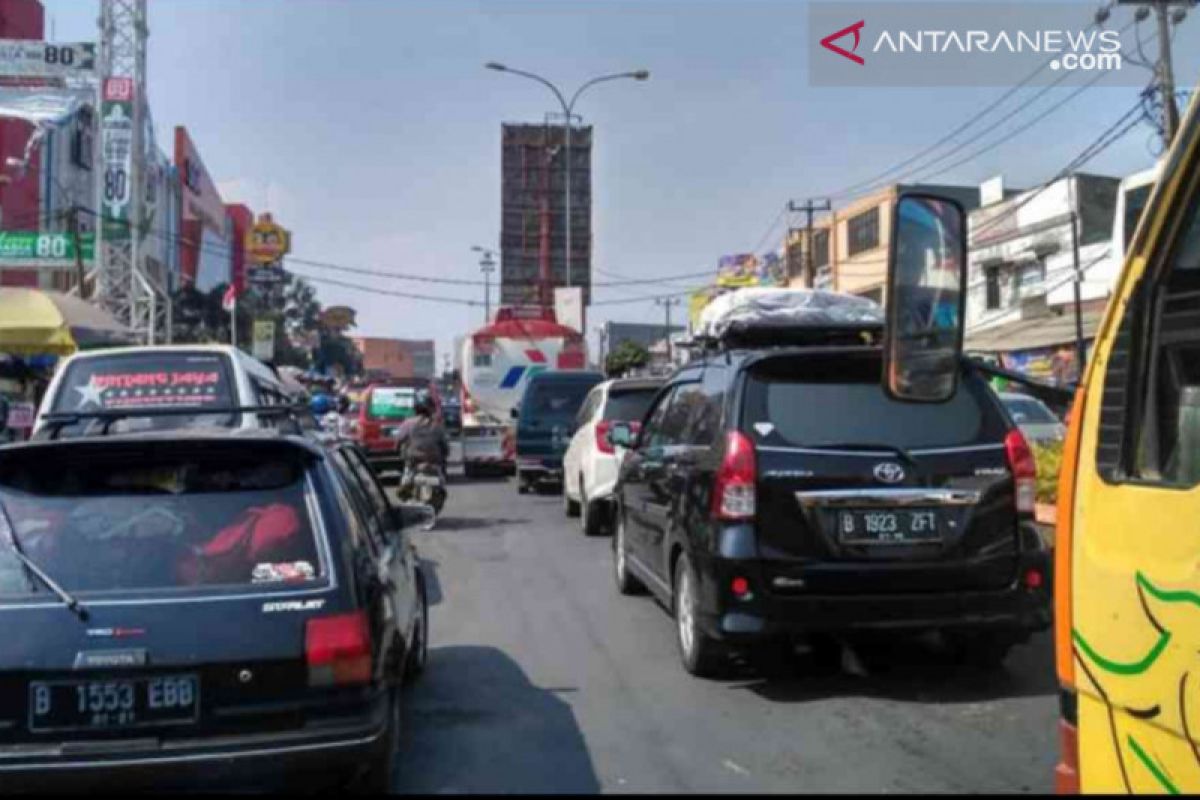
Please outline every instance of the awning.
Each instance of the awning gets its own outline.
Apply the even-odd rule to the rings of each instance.
[[[57,292],[30,289],[0,288],[0,352],[20,355],[49,353],[67,355],[81,348],[124,345],[134,343],[136,339],[132,332],[103,310],[79,298]]]
[[[1059,313],[997,325],[977,332],[967,331],[965,349],[969,351],[998,353],[1030,350],[1075,343],[1076,339],[1075,313],[1070,306]],[[1082,326],[1085,340],[1094,338],[1104,314],[1101,308],[1082,311]]]
[[[21,119],[38,126],[53,126],[65,124],[83,105],[94,102],[94,91],[62,87],[8,87],[0,86],[0,118],[12,118]]]

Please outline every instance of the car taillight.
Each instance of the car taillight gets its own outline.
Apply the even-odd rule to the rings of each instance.
[[[613,454],[615,450],[614,446],[608,441],[607,437],[612,425],[611,421],[606,420],[602,420],[595,425],[596,445],[600,453]]]
[[[1016,508],[1019,513],[1033,513],[1036,494],[1036,461],[1024,437],[1018,429],[1015,428],[1009,431],[1005,439],[1005,447],[1009,466],[1014,478],[1016,502]]]
[[[1076,726],[1064,720],[1060,720],[1059,725],[1060,751],[1060,760],[1055,770],[1055,793],[1059,795],[1080,794],[1080,781],[1078,755],[1078,734]]]
[[[372,671],[371,639],[366,614],[361,612],[313,618],[306,622],[305,647],[310,686],[331,686],[369,683]]]
[[[712,513],[715,518],[728,521],[743,521],[753,519],[756,511],[756,494],[757,472],[754,445],[746,435],[737,430],[727,433],[725,454],[715,477],[712,504]]]

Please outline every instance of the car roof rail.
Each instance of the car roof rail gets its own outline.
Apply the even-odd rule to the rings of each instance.
[[[305,426],[304,422],[311,413],[307,404],[289,405],[253,405],[212,407],[204,406],[187,406],[164,408],[100,409],[90,411],[53,412],[43,416],[46,426],[44,435],[37,438],[57,439],[63,428],[88,420],[104,421],[99,435],[108,435],[114,422],[132,418],[155,418],[179,416],[236,414],[251,413],[262,416],[286,416],[292,424],[292,432],[296,435],[304,435],[315,426]]]
[[[871,323],[856,323],[842,325],[820,326],[781,326],[777,325],[743,326],[727,331],[720,336],[698,334],[679,342],[679,346],[692,352],[699,356],[712,353],[718,354],[736,350],[793,349],[798,347],[875,346],[882,343],[883,325]]]

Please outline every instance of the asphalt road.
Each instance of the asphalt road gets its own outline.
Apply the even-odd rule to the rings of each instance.
[[[765,672],[747,663],[728,681],[692,679],[678,663],[672,619],[649,597],[619,597],[612,582],[610,539],[583,537],[577,521],[564,518],[561,495],[518,496],[512,481],[457,482],[450,486],[450,498],[436,530],[416,535],[431,590],[431,647],[427,673],[406,698],[399,790],[407,792],[1052,792],[1057,706],[1051,639],[1047,634],[1014,651],[1004,670],[990,673],[954,664],[935,640],[885,643],[859,655],[869,668],[824,675],[802,656],[795,664]]]

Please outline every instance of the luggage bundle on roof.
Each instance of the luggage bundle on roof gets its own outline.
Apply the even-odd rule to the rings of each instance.
[[[878,342],[882,333],[884,314],[882,307],[870,298],[822,290],[777,288],[747,288],[716,297],[702,312],[694,335],[697,342],[708,346],[739,347],[834,344],[870,344]]]

